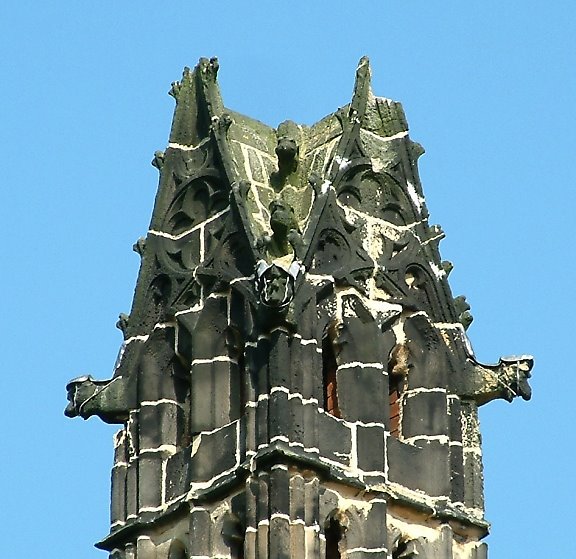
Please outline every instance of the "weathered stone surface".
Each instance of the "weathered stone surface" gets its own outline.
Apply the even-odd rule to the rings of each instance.
[[[190,478],[190,449],[184,449],[167,458],[165,477],[166,492],[165,497],[165,502],[171,502],[185,494],[189,488]]]
[[[330,460],[341,464],[345,466],[349,465],[352,457],[351,453],[352,449],[352,435],[350,427],[343,422],[337,420],[328,414],[323,413],[318,415],[318,430],[320,455]]]
[[[408,438],[424,436],[437,436],[441,435],[448,436],[448,426],[447,403],[446,392],[440,391],[434,391],[410,392],[406,394],[403,404],[402,427],[403,437]]]
[[[238,445],[238,438],[237,436],[238,424],[237,422],[228,425],[218,430],[204,434],[197,435],[198,439],[193,442],[193,450],[197,445],[197,450],[193,451],[190,461],[191,482],[208,482],[218,475],[230,470],[238,463],[237,451]]]
[[[356,440],[358,467],[365,472],[385,472],[385,431],[383,426],[373,425],[375,426],[368,426],[358,425],[356,428]]]
[[[410,139],[401,104],[372,95],[368,60],[359,61],[352,102],[309,128],[287,121],[274,128],[224,108],[217,84],[218,60],[202,59],[194,70],[187,69],[171,90],[177,105],[167,150],[154,154],[153,164],[160,172],[160,183],[148,235],[134,245],[142,261],[131,312],[118,319],[124,342],[111,380],[97,381],[88,376],[69,382],[67,416],[98,417],[123,426],[117,437],[113,474],[112,531],[99,545],[119,557],[243,557],[247,558],[433,557],[468,559],[485,558],[485,546],[477,540],[488,531],[483,516],[482,462],[477,407],[495,399],[530,398],[529,378],[533,362],[529,356],[501,359],[497,365],[482,365],[473,356],[465,331],[472,319],[465,297],[453,297],[447,279],[453,265],[440,259],[441,227],[430,224],[416,165],[423,149]]]

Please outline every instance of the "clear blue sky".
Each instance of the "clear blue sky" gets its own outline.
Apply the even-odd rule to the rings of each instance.
[[[157,172],[149,163],[155,150],[166,146],[173,108],[167,89],[202,56],[219,56],[221,88],[226,106],[274,125],[288,118],[311,124],[350,100],[357,59],[366,53],[372,61],[374,93],[403,102],[413,138],[427,148],[419,166],[432,223],[440,223],[448,236],[441,246],[442,255],[456,264],[450,279],[454,294],[466,293],[476,320],[468,332],[480,361],[495,362],[500,355],[531,353],[536,356],[532,402],[494,402],[481,411],[484,441],[487,517],[494,525],[489,541],[491,559],[576,557],[571,529],[576,492],[573,472],[576,377],[570,351],[574,348],[574,243],[576,99],[576,9],[573,1],[534,0],[526,2],[410,0],[195,2],[112,1],[84,2],[5,0],[0,7],[0,145],[4,159],[1,176],[0,225],[3,243],[0,384],[3,403],[0,410],[3,455],[0,460],[2,557],[106,558],[91,545],[107,533],[113,428],[100,422],[64,419],[65,385],[70,378],[89,372],[99,379],[110,376],[122,335],[114,326],[119,312],[129,312],[139,261],[131,246],[147,229],[157,184]]]

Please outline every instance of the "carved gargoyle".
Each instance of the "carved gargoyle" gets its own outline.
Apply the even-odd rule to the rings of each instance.
[[[298,224],[294,210],[287,202],[279,198],[269,203],[271,235],[263,235],[256,244],[262,257],[257,263],[255,271],[256,289],[261,305],[260,312],[260,319],[269,326],[278,325],[278,321],[290,328],[294,327],[291,305],[295,293],[296,281],[303,268],[298,258],[303,246],[302,236],[298,228]]]
[[[459,322],[463,325],[464,329],[467,330],[473,321],[473,317],[470,311],[470,305],[466,300],[466,296],[461,295],[454,298],[454,303]]]
[[[268,259],[282,258],[288,256],[296,256],[301,252],[302,244],[302,236],[300,232],[294,210],[288,203],[281,199],[276,199],[271,202],[269,206],[270,216],[270,227],[272,230],[272,235],[263,235],[258,241],[258,248],[264,249]]]
[[[288,304],[292,299],[294,295],[294,287],[295,279],[299,272],[300,268],[295,261],[287,270],[280,266],[273,264],[270,265],[260,260],[256,270],[256,284],[261,302],[270,307],[280,308]]]
[[[285,121],[278,126],[277,135],[277,144],[275,151],[278,162],[278,170],[271,174],[271,183],[278,193],[286,184],[296,180],[296,172],[298,168],[299,160],[299,130],[297,125],[290,121]]]
[[[496,399],[503,399],[510,402],[516,397],[521,397],[525,400],[530,400],[532,392],[529,382],[534,361],[533,356],[525,356],[502,357],[496,365],[487,365],[481,364],[474,360],[470,360],[467,367],[468,371],[464,382],[459,391],[460,396],[473,399],[479,406]]]
[[[103,381],[94,380],[89,374],[72,380],[66,385],[68,404],[64,412],[67,417],[74,417],[79,416],[85,419],[95,415],[101,418],[104,422],[113,424],[122,423],[127,420],[130,406],[128,400],[130,392],[127,388],[127,378],[120,376]]]

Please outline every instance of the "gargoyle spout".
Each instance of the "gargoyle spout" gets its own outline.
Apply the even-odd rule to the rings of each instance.
[[[532,392],[529,382],[534,362],[533,356],[523,355],[521,356],[502,357],[496,365],[485,365],[474,361],[471,365],[471,374],[462,395],[474,399],[479,406],[496,399],[503,399],[510,402],[517,397],[521,397],[525,400],[530,400]]]
[[[109,380],[101,381],[94,380],[89,374],[72,380],[66,385],[68,404],[64,412],[67,417],[74,417],[79,416],[86,420],[94,414],[107,423],[122,423],[127,419],[129,406],[127,401],[126,378],[119,376]]]
[[[531,400],[532,390],[529,384],[528,380],[531,376],[531,372],[534,362],[533,356],[514,356],[512,357],[502,357],[499,363],[502,379],[507,385],[510,395],[508,401],[512,401],[513,398],[519,396],[526,400]]]

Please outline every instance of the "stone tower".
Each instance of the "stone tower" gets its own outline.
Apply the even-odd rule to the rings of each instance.
[[[167,151],[154,154],[160,182],[149,233],[134,245],[142,260],[131,313],[119,317],[124,340],[112,379],[101,382],[85,376],[69,382],[67,416],[98,417],[122,425],[115,439],[110,533],[97,545],[115,559],[182,559],[186,558],[281,559],[395,558],[485,559],[482,466],[477,407],[496,398],[530,397],[531,357],[502,358],[496,366],[479,364],[464,333],[472,319],[464,297],[452,297],[447,279],[452,264],[441,261],[438,249],[443,230],[430,224],[415,164],[423,149],[410,139],[401,104],[372,95],[368,60],[359,61],[352,102],[309,128],[287,121],[275,129],[224,108],[217,83],[217,61],[204,59],[172,87],[176,108]]]

